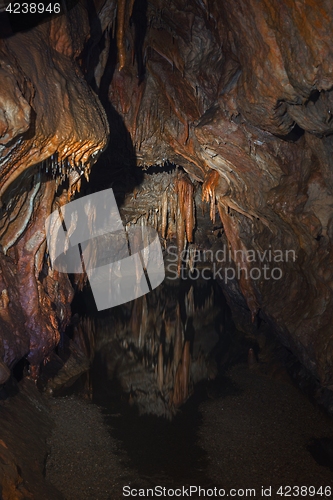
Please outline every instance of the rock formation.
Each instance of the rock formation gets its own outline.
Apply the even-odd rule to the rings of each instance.
[[[99,0],[78,3],[64,14],[53,17],[25,32],[18,32],[0,39],[0,196],[1,200],[0,359],[10,367],[26,356],[34,375],[57,343],[69,320],[73,291],[67,277],[50,269],[45,244],[44,222],[55,203],[63,203],[80,188],[80,175],[88,172],[110,137],[108,152],[101,156],[95,169],[119,169],[124,178],[130,163],[142,168],[169,163],[181,166],[171,199],[165,190],[155,207],[162,237],[176,237],[180,249],[200,236],[200,217],[194,194],[200,192],[212,220],[211,229],[221,222],[224,234],[214,243],[229,248],[232,261],[224,265],[235,270],[235,278],[221,283],[239,327],[246,330],[263,322],[291,349],[325,388],[333,389],[333,338],[331,333],[333,296],[332,240],[333,236],[332,118],[333,56],[331,45],[333,10],[330,0],[253,1],[183,0]],[[133,188],[124,189],[139,204]],[[175,197],[175,215],[169,201]],[[168,220],[176,226],[168,232]],[[149,215],[150,206],[141,212]],[[264,265],[270,274],[267,280]]]

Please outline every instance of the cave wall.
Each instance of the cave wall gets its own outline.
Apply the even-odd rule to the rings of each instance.
[[[184,167],[191,179],[203,183],[204,197],[212,203],[213,218],[221,218],[225,233],[221,245],[226,244],[235,256],[232,266],[245,269],[239,277],[224,287],[239,327],[248,331],[253,323],[264,321],[316,376],[325,387],[332,386],[332,237],[332,119],[331,115],[332,57],[330,38],[332,31],[333,8],[331,2],[293,1],[284,2],[266,1],[168,1],[154,1],[121,4],[127,8],[121,31],[117,20],[115,39],[118,49],[118,57],[110,52],[109,65],[101,77],[102,65],[96,67],[96,81],[101,81],[100,94],[104,96],[103,78],[109,74],[108,99],[123,119],[134,145],[139,165],[162,164],[167,159]],[[268,258],[251,263],[237,256],[237,251],[282,252],[284,261],[277,264]],[[282,278],[266,280],[262,278],[264,265],[281,268]],[[261,279],[245,278],[254,266],[261,269]],[[287,250],[294,251],[295,258],[285,258]]]
[[[88,173],[94,160],[107,143],[108,125],[104,111],[97,97],[85,81],[80,66],[80,58],[90,34],[89,12],[81,2],[66,15],[56,17],[25,32],[20,32],[0,39],[1,112],[0,117],[0,157],[1,179],[0,183],[1,217],[0,229],[1,239],[1,298],[0,327],[1,331],[0,357],[10,369],[25,356],[30,363],[30,375],[37,378],[40,364],[59,342],[60,337],[71,318],[70,304],[73,297],[73,290],[67,276],[53,271],[47,261],[45,221],[53,209],[67,201],[79,187],[82,173]],[[65,177],[67,181],[66,191],[61,184]]]
[[[333,339],[331,335],[333,274],[332,260],[333,214],[332,181],[332,123],[331,108],[333,73],[331,41],[333,10],[331,1],[289,0],[282,3],[275,0],[211,0],[186,2],[181,0],[108,0],[104,2],[79,3],[67,13],[24,33],[0,39],[1,78],[0,113],[0,196],[2,203],[1,241],[2,293],[0,355],[9,367],[26,355],[36,368],[57,343],[70,315],[69,306],[73,292],[67,278],[53,273],[45,259],[44,219],[56,203],[64,203],[79,186],[81,173],[87,173],[106,143],[110,128],[110,143],[114,145],[120,123],[128,135],[121,147],[115,145],[118,164],[127,162],[130,149],[139,167],[170,162],[183,166],[191,181],[202,183],[203,198],[209,202],[212,219],[221,219],[224,229],[221,245],[226,244],[233,251],[294,250],[296,258],[278,263],[283,275],[279,280],[245,278],[254,265],[262,269],[268,261],[252,263],[237,255],[230,265],[244,268],[239,278],[224,287],[239,327],[247,330],[259,319],[268,325],[327,388],[332,386]],[[63,169],[69,180],[69,190],[54,200]]]

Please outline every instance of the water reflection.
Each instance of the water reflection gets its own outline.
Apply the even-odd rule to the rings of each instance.
[[[110,310],[107,314],[101,315],[97,321],[95,345],[96,353],[94,368],[99,374],[96,379],[104,378],[103,384],[117,386],[130,405],[137,407],[140,414],[152,414],[171,418],[192,393],[196,384],[203,380],[213,379],[217,375],[216,356],[223,328],[223,306],[221,309],[222,293],[211,284],[194,282],[190,285],[182,282],[178,287],[162,285],[152,292],[129,303]]]

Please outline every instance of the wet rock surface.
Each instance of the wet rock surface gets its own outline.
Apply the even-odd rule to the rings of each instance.
[[[327,438],[329,443],[333,436],[333,419],[329,417],[317,406],[311,402],[287,379],[281,380],[264,375],[260,369],[260,365],[255,369],[249,370],[248,366],[243,364],[234,367],[226,373],[228,380],[228,388],[223,396],[203,403],[200,407],[203,419],[203,424],[199,431],[199,441],[209,457],[208,473],[211,479],[224,485],[229,488],[256,488],[258,492],[262,485],[266,488],[271,486],[276,493],[280,486],[311,485],[317,488],[333,485],[329,459],[319,465],[308,449],[314,439]],[[273,494],[272,498],[279,498]]]
[[[49,441],[51,451],[47,463],[47,479],[58,486],[66,498],[105,498],[123,498],[123,487],[138,489],[155,487],[176,488],[195,486],[206,488],[253,488],[257,491],[256,498],[261,498],[261,487],[274,488],[302,485],[316,488],[333,486],[330,470],[332,466],[333,420],[309,395],[314,396],[319,387],[302,366],[274,337],[267,334],[245,336],[236,330],[227,305],[221,306],[221,289],[207,284],[178,282],[161,286],[149,295],[112,310],[101,313],[94,323],[95,338],[94,347],[95,357],[88,377],[72,388],[77,394],[92,399],[93,403],[71,396],[51,399],[52,415],[57,424]],[[75,326],[84,332],[94,324],[87,318]],[[190,353],[186,364],[182,354]],[[183,391],[177,393],[178,382]],[[193,498],[203,498],[193,492]],[[85,485],[83,496],[81,484]]]
[[[28,498],[38,500],[59,500],[63,498],[60,492],[49,482],[44,479],[44,469],[48,448],[46,444],[46,439],[50,434],[53,426],[53,422],[47,402],[39,393],[31,380],[26,380],[17,386],[5,386],[1,388],[0,415],[0,499],[5,500],[23,500]],[[10,392],[10,398],[6,397]]]
[[[49,443],[52,452],[48,458],[46,478],[56,484],[68,500],[97,498],[103,500],[123,498],[121,489],[127,485],[133,488],[152,488],[157,485],[173,488],[194,485],[210,488],[255,488],[257,492],[256,498],[260,498],[261,486],[272,486],[275,493],[279,486],[311,485],[317,488],[333,485],[329,462],[323,453],[321,444],[314,452],[324,457],[324,461],[319,466],[309,448],[316,440],[330,443],[333,436],[333,422],[319,408],[312,403],[287,379],[272,378],[263,373],[261,365],[250,369],[246,363],[233,366],[218,383],[205,387],[193,407],[193,400],[181,409],[183,422],[167,424],[164,419],[140,417],[134,412],[130,413],[123,407],[119,413],[110,413],[110,401],[105,401],[104,417],[98,408],[75,397],[55,399],[52,403],[52,415],[57,424]],[[271,498],[279,498],[274,493]],[[200,498],[194,494],[191,498]]]
[[[53,417],[57,423],[52,436],[48,441],[51,451],[46,463],[46,478],[58,488],[67,500],[71,499],[84,500],[122,498],[122,483],[131,482],[135,476],[124,464],[124,456],[119,448],[119,443],[110,435],[100,408],[81,399],[73,396],[64,398],[53,399],[50,404]]]

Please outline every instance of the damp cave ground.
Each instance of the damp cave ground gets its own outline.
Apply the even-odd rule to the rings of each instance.
[[[320,494],[320,487],[333,487],[332,471],[333,461],[332,457],[333,425],[332,418],[313,402],[291,381],[283,370],[275,370],[275,376],[266,375],[258,364],[252,370],[244,360],[233,365],[213,382],[200,385],[172,422],[160,417],[138,416],[121,397],[106,401],[102,385],[95,393],[94,403],[90,403],[75,395],[50,399],[51,413],[56,425],[48,443],[50,451],[46,465],[46,479],[58,488],[67,500],[102,500],[123,498],[123,487],[140,488],[152,488],[157,485],[172,488],[195,485],[205,488],[255,488],[257,498],[261,498],[261,487],[272,487],[272,498],[284,498],[276,494],[281,485],[288,494],[288,487],[303,486],[314,486],[318,492],[305,498],[327,498]],[[209,498],[204,496],[193,494],[191,498]],[[245,497],[240,494],[234,498]]]

